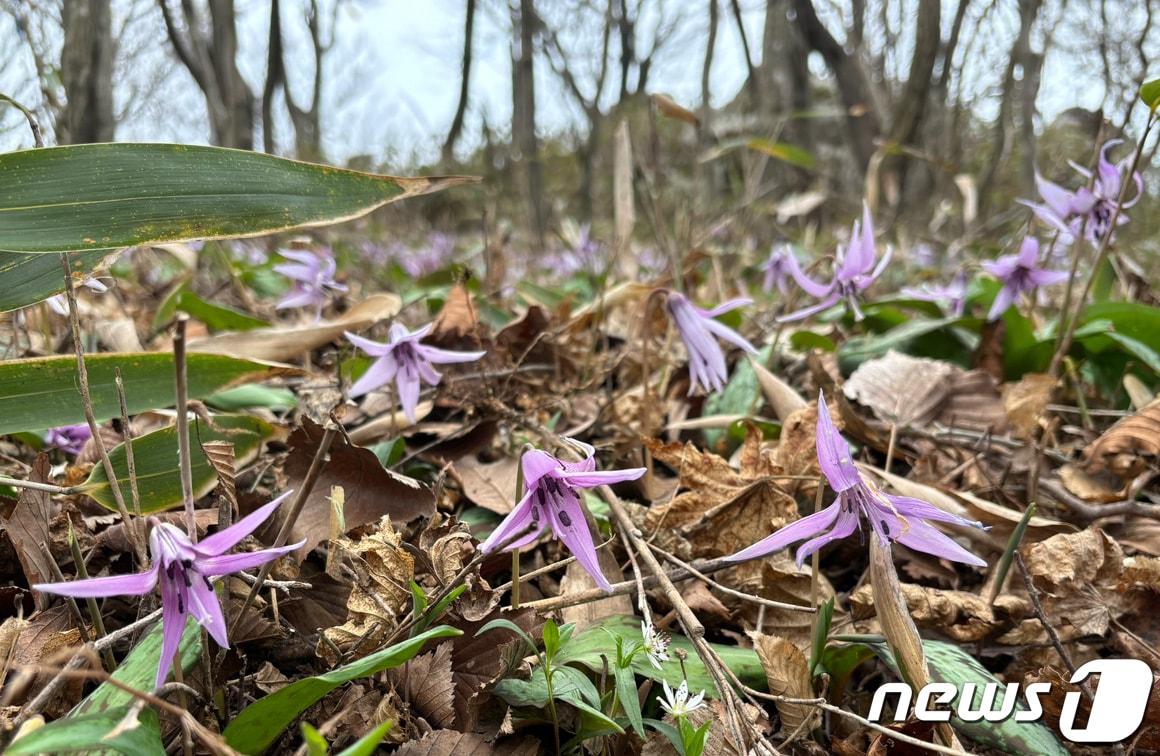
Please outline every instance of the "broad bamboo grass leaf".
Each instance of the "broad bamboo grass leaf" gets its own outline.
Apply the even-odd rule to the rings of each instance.
[[[69,355],[0,361],[0,435],[79,423],[86,419],[76,383],[76,359]],[[120,410],[114,378],[116,368],[121,368],[129,414],[171,406],[174,400],[174,362],[172,354],[152,353],[108,353],[86,357],[93,411],[98,422],[120,415]],[[248,383],[301,374],[301,370],[289,366],[210,354],[189,354],[187,358],[190,399],[202,398],[221,390]]]
[[[199,418],[190,425],[193,494],[196,499],[209,493],[217,485],[217,475],[200,445],[207,442],[225,441],[233,445],[236,466],[240,468],[258,455],[263,443],[277,435],[274,427],[259,418],[245,415],[220,415],[212,418],[212,425]],[[143,515],[179,506],[183,499],[180,480],[177,429],[171,426],[134,438],[132,442],[137,483]],[[80,489],[109,510],[116,511],[116,502],[102,465],[95,465]],[[123,492],[128,490],[129,477],[125,444],[121,443],[108,453]]]
[[[57,255],[29,254],[0,251],[0,281],[4,282],[0,289],[0,312],[15,310],[44,300],[64,290],[64,279],[61,263]],[[75,275],[82,275],[93,272],[107,257],[115,254],[115,250],[93,250],[72,255],[70,261]]]
[[[455,637],[462,634],[461,630],[441,625],[412,638],[321,675],[301,679],[255,702],[239,712],[222,733],[228,745],[245,754],[259,754],[265,751],[300,714],[338,686],[347,682],[400,666],[420,652],[428,640]]]
[[[6,178],[0,189],[0,250],[30,253],[100,250],[163,242],[247,237],[350,220],[391,202],[472,181],[469,177],[407,178],[377,175],[296,161],[254,152],[213,147],[172,144],[111,143],[78,145],[27,150],[0,155],[0,174]]]
[[[124,731],[114,738],[106,737],[123,719],[134,699],[131,694],[108,682],[104,682],[74,708],[68,715],[29,734],[9,746],[5,753],[12,754],[62,753],[72,751],[107,749],[130,756],[141,754],[164,754],[160,726],[156,713],[147,708],[140,715],[138,728]],[[163,631],[161,623],[156,623],[137,643],[112,675],[113,679],[139,691],[151,691],[162,649]],[[190,670],[201,655],[201,634],[197,624],[191,620],[186,624],[177,653],[184,671]]]

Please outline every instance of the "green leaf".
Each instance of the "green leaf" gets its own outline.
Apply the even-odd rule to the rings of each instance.
[[[1142,101],[1149,109],[1154,110],[1160,108],[1160,79],[1153,79],[1142,84],[1140,88],[1140,97]]]
[[[300,729],[307,752],[307,756],[327,756],[329,749],[329,745],[326,740],[316,728],[307,722],[303,721],[300,725]]]
[[[270,326],[269,322],[229,307],[208,302],[189,290],[187,281],[175,287],[166,297],[156,312],[153,323],[154,330],[161,330],[172,320],[176,312],[184,312],[207,326],[210,331],[247,331]]]
[[[231,411],[259,407],[277,411],[285,411],[297,407],[297,398],[293,391],[283,388],[260,385],[246,385],[219,391],[205,398],[205,403],[211,407],[224,411]]]
[[[624,730],[616,722],[601,711],[599,694],[591,680],[581,671],[573,667],[559,666],[553,668],[552,676],[554,698],[568,703],[596,720],[600,726],[613,729],[619,734]],[[495,688],[495,694],[511,705],[543,709],[547,707],[548,697],[548,688],[541,669],[536,669],[530,680],[504,679]]]
[[[505,619],[495,619],[487,623],[474,633],[476,637],[480,636],[493,629],[506,629],[512,631],[524,641],[532,653],[538,653],[538,648],[532,637],[525,631],[513,622]]]
[[[602,670],[604,665],[602,657],[607,654],[610,647],[609,634],[622,637],[627,647],[641,642],[639,619],[628,615],[620,615],[603,619],[600,624],[583,630],[565,646],[556,659],[556,664],[577,663],[594,671]],[[680,664],[672,650],[680,649],[686,652],[685,668],[689,685],[693,692],[704,690],[708,698],[716,696],[716,687],[687,638],[674,634],[671,639],[670,654],[672,658],[658,670],[651,663],[645,654],[635,654],[631,668],[637,675],[659,681],[666,681],[675,689],[683,679]],[[752,687],[765,690],[766,678],[759,659],[753,650],[720,644],[710,644],[729,668],[744,682]]]
[[[0,312],[14,310],[39,302],[63,291],[64,279],[62,264],[57,256],[37,254],[25,254],[0,251],[0,279],[5,283],[0,289]],[[101,264],[104,259],[114,253],[107,250],[98,250],[71,255],[70,262],[74,275],[82,275],[90,273]]]
[[[755,372],[747,359],[742,359],[737,362],[725,388],[721,391],[710,394],[706,399],[703,415],[749,415],[759,399],[759,386]],[[702,431],[708,448],[724,451],[721,447],[726,433],[725,429],[706,429]],[[753,358],[763,365],[768,364],[772,346],[766,346]]]
[[[818,608],[818,613],[815,624],[815,628],[809,663],[810,676],[816,676],[818,666],[822,660],[831,625],[834,605],[834,600],[832,596]]]
[[[421,616],[415,614],[418,618],[411,632],[411,636],[423,631],[434,621],[440,618],[447,608],[467,590],[467,584],[461,584],[451,590],[432,607],[426,608]],[[419,586],[412,581],[414,588]]]
[[[953,326],[970,322],[969,318],[948,317],[939,319],[914,319],[904,324],[889,330],[882,334],[874,334],[850,338],[838,348],[839,366],[844,374],[848,375],[860,365],[867,360],[884,355],[891,349],[908,352],[911,344],[921,337],[948,329]]]
[[[156,622],[136,644],[111,677],[121,683],[137,690],[152,691],[160,658],[163,636],[162,622]],[[89,714],[128,706],[135,699],[132,695],[106,680],[72,710],[71,715]],[[183,670],[187,671],[193,668],[201,653],[201,628],[192,617],[188,617],[178,652]]]
[[[325,674],[301,679],[253,703],[241,711],[224,730],[223,735],[230,747],[247,754],[259,754],[266,750],[291,723],[304,711],[341,684],[399,666],[415,656],[428,640],[460,636],[462,631],[446,626],[438,626],[415,637],[369,655],[355,662],[335,669]]]
[[[960,689],[951,703],[952,713],[951,721],[956,731],[982,745],[1014,755],[1033,754],[1040,756],[1067,756],[1068,752],[1061,744],[1053,731],[1041,722],[1016,722],[1013,716],[999,722],[976,721],[968,722],[957,717],[957,708],[963,685],[968,682],[976,684],[972,701],[976,708],[980,705],[984,686],[989,683],[1000,684],[993,706],[999,707],[1005,699],[1006,687],[973,657],[955,645],[941,641],[924,640],[923,644],[933,682],[951,682]],[[892,669],[896,669],[892,653],[885,644],[874,645],[874,650]],[[1015,710],[1028,710],[1022,700],[1015,703]]]
[[[618,700],[635,732],[643,738],[645,735],[643,727],[643,720],[635,676],[630,668],[613,666],[613,670]]]
[[[160,725],[156,712],[148,708],[141,711],[136,728],[124,730],[113,738],[106,738],[122,720],[135,698],[129,693],[106,680],[67,715],[27,735],[8,747],[6,754],[51,754],[81,751],[104,752],[112,751],[133,756],[141,754],[162,756],[165,752],[161,739]],[[111,677],[122,684],[134,689],[147,692],[152,690],[160,657],[163,628],[157,621],[138,642]],[[201,633],[199,625],[189,617],[177,653],[184,671],[191,670],[201,654]]]
[[[189,427],[192,480],[195,500],[207,494],[218,484],[216,472],[202,449],[201,444],[213,441],[225,441],[233,444],[236,464],[239,468],[255,458],[264,442],[276,435],[273,426],[258,418],[246,415],[217,415],[212,418],[214,427],[198,417]],[[133,439],[132,446],[142,514],[166,510],[181,504],[183,497],[181,487],[178,452],[178,435],[176,426],[170,426]],[[111,510],[116,510],[116,501],[102,465],[95,465],[81,488],[83,492]],[[110,451],[109,455],[123,494],[128,502],[129,478],[126,446],[123,442]]]
[[[774,141],[762,138],[751,138],[744,145],[749,149],[763,153],[776,159],[807,170],[815,167],[815,159],[812,153],[804,149],[788,143]]]
[[[129,710],[128,706],[103,712],[67,717],[51,722],[10,744],[4,753],[15,756],[23,756],[31,754],[52,754],[87,752],[106,752],[111,751],[129,756],[164,756],[165,750],[161,740],[159,722],[155,712],[147,708],[139,714],[137,727],[120,731],[114,738],[107,737],[120,723]]]
[[[289,160],[261,153],[192,145],[119,143],[77,145],[19,151],[0,155],[0,174],[6,178],[0,189],[0,250],[35,253],[118,248],[152,243],[244,237],[339,222],[355,218],[392,201],[466,182],[464,178],[403,178],[370,174]]]
[[[63,355],[0,362],[0,435],[27,430],[36,430],[84,422],[84,413],[76,382],[76,362],[74,357]],[[129,414],[171,406],[174,401],[174,368],[172,355],[160,353],[109,353],[86,357],[93,411],[98,422],[121,414],[114,381],[114,368],[121,368]],[[187,356],[188,390],[190,398],[202,398],[222,389],[249,382],[258,382],[279,376],[300,374],[300,370],[288,366],[246,360],[221,355],[192,353]]]
[[[350,746],[339,753],[337,756],[372,756],[376,751],[379,745],[393,727],[394,721],[388,720],[373,729]]]

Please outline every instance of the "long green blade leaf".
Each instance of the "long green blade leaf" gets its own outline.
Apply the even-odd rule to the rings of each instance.
[[[3,284],[0,288],[0,312],[18,309],[41,301],[62,291],[64,287],[64,276],[60,260],[56,255],[26,254],[0,251],[0,280]],[[92,272],[111,251],[107,250],[95,250],[73,254],[70,259],[74,275]]]
[[[116,248],[151,243],[254,236],[279,231],[334,223],[354,218],[390,202],[466,182],[466,177],[407,178],[384,176],[295,161],[259,153],[204,146],[122,143],[77,145],[20,151],[0,155],[0,250],[35,253]]]
[[[399,666],[416,655],[428,640],[462,635],[462,631],[446,626],[438,626],[419,635],[322,675],[301,679],[255,702],[241,711],[229,724],[223,732],[226,742],[235,749],[246,754],[259,754],[266,750],[285,729],[304,711],[341,684]]]
[[[0,362],[0,435],[84,422],[84,412],[77,385],[75,357],[53,356]],[[174,363],[172,355],[157,353],[111,353],[86,357],[93,410],[98,422],[118,415],[120,411],[114,379],[116,367],[121,367],[129,414],[173,405],[174,399]],[[191,354],[186,357],[190,398],[201,398],[232,386],[300,373],[296,368],[211,354]]]

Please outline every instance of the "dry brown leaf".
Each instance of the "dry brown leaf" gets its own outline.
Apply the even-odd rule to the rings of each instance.
[[[329,461],[323,468],[289,535],[290,543],[305,539],[306,544],[293,554],[300,561],[327,536],[331,515],[329,494],[332,487],[341,486],[345,492],[345,524],[348,531],[377,521],[385,515],[401,525],[435,513],[434,496],[428,487],[409,477],[386,470],[369,449],[348,444],[341,434],[336,436],[329,450]],[[292,433],[288,441],[292,449],[285,466],[290,488],[300,488],[314,457],[323,434],[322,427],[303,417],[303,426]],[[272,543],[289,508],[280,508],[258,536],[267,544]]]
[[[900,586],[911,616],[919,626],[938,630],[957,642],[976,642],[991,636],[1027,615],[1030,608],[1026,599],[1009,594],[1001,594],[993,607],[983,598],[973,593],[935,588],[905,583]],[[876,615],[872,587],[864,585],[850,595],[850,601],[853,617],[857,620],[868,619]]]
[[[959,371],[951,376],[946,397],[936,421],[945,426],[998,434],[1006,433],[1009,425],[1007,415],[999,389],[999,384],[993,376],[982,370]]]
[[[447,349],[464,350],[478,349],[480,345],[478,316],[470,293],[460,281],[452,287],[434,323],[428,339],[433,344]]]
[[[237,509],[235,453],[233,443],[226,441],[208,441],[201,444],[201,448],[218,479],[218,491],[225,499],[231,511]]]
[[[787,555],[742,564],[719,577],[739,590],[782,603],[805,607],[811,606],[813,591],[812,571],[809,565],[797,566],[793,558]],[[749,627],[754,627],[759,632],[783,637],[801,648],[809,647],[813,636],[813,613],[765,606],[762,613],[753,602],[742,602],[740,609]],[[836,595],[834,589],[825,575],[819,573],[817,600],[823,603]],[[834,624],[840,623],[845,613],[836,606]],[[763,621],[761,627],[756,627],[759,615]]]
[[[1037,432],[1046,409],[1057,384],[1057,380],[1050,375],[1038,373],[1025,373],[1017,383],[1004,385],[1002,393],[1005,408],[1014,435],[1022,439],[1032,439]]]
[[[1106,470],[1088,471],[1078,464],[1068,463],[1061,466],[1057,471],[1061,481],[1067,490],[1084,501],[1108,503],[1123,500],[1125,493],[1125,481]]]
[[[867,361],[858,367],[842,387],[846,397],[867,407],[882,421],[903,426],[925,426],[937,417],[947,396],[950,378],[962,370],[946,362],[914,357],[891,350],[885,356]]]
[[[332,645],[345,653],[356,647],[360,655],[374,650],[380,640],[394,630],[399,620],[411,607],[412,598],[409,585],[415,574],[414,557],[403,548],[401,537],[388,518],[384,518],[378,531],[354,541],[346,538],[331,542],[331,548],[341,550],[343,561],[348,563],[358,579],[347,600],[347,620],[343,625],[324,629],[323,633],[331,643],[319,642],[317,652],[332,665],[335,661]]]
[[[793,698],[814,698],[807,660],[800,649],[785,638],[767,635],[753,635],[753,643],[765,673],[770,693]],[[781,721],[781,735],[787,737],[793,732],[801,736],[807,735],[820,721],[820,710],[812,705],[776,702]]]
[[[53,540],[49,531],[52,509],[51,494],[25,487],[20,492],[17,502],[11,513],[3,523],[4,530],[11,541],[28,584],[52,582],[53,575],[52,566],[48,558],[39,548],[39,544],[51,545]],[[49,483],[51,464],[46,454],[39,454],[32,467],[28,479],[36,483]],[[39,606],[43,605],[43,597],[37,592],[36,599]]]
[[[516,488],[519,468],[519,458],[514,456],[505,457],[497,461],[488,463],[480,462],[475,456],[467,456],[456,461],[451,469],[457,475],[465,496],[475,504],[498,514],[505,515],[512,510],[517,492]]]
[[[479,735],[448,730],[437,730],[429,733],[419,740],[404,743],[395,753],[399,756],[491,756],[496,753],[506,756],[539,756],[542,752],[541,744],[537,739],[530,737],[512,737],[489,742]]]
[[[795,412],[805,408],[808,403],[790,386],[767,369],[756,359],[750,356],[749,361],[763,394],[778,419],[784,421]]]
[[[740,470],[733,469],[726,460],[716,455],[702,451],[692,444],[665,444],[651,439],[645,443],[653,457],[678,472],[684,491],[671,500],[650,508],[647,523],[649,531],[675,528],[692,543],[695,556],[714,557],[732,553],[799,517],[796,503],[778,484],[774,476],[781,472],[768,449],[763,448],[760,429],[750,426],[740,454]]]
[[[917,690],[929,682],[929,675],[923,645],[908,607],[895,569],[889,544],[882,542],[877,535],[872,533],[870,540],[870,579],[878,619],[896,660],[903,679]]]
[[[195,352],[233,355],[240,358],[274,361],[285,361],[339,339],[345,331],[361,331],[396,315],[403,303],[396,294],[380,293],[371,295],[335,319],[297,326],[265,328],[242,332],[222,333],[191,341],[188,346],[190,351]]]
[[[464,634],[453,640],[452,671],[455,689],[456,728],[465,731],[474,730],[480,707],[487,701],[483,695],[502,678],[512,673],[529,650],[526,645],[515,632],[506,628],[497,628],[477,636],[479,630],[493,620],[501,618],[512,622],[533,637],[539,637],[542,627],[542,621],[533,610],[524,609],[514,610],[497,608],[478,619],[454,623]]]
[[[629,595],[620,595],[600,599],[561,609],[562,622],[575,624],[578,632],[589,626],[599,625],[600,621],[609,617],[634,614],[634,605]],[[567,568],[560,585],[560,595],[564,596],[583,592],[597,587],[591,575],[574,560]],[[623,577],[619,566],[612,552],[605,548],[597,553],[602,572],[612,582],[619,582]]]
[[[391,671],[391,678],[397,687],[407,691],[407,699],[415,712],[436,728],[453,727],[455,718],[454,703],[454,685],[452,677],[452,644],[444,641],[431,652],[415,657],[404,666]]]
[[[700,122],[699,118],[692,111],[676,102],[671,96],[661,93],[656,93],[649,96],[658,111],[666,117],[683,122],[689,125],[695,126],[699,126]]]
[[[1121,419],[1085,448],[1084,453],[1089,468],[1092,472],[1107,470],[1128,482],[1149,468],[1154,468],[1160,461],[1160,399],[1155,399],[1136,413]]]

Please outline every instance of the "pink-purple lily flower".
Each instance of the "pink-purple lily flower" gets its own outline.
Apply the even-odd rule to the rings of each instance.
[[[863,517],[883,542],[898,542],[908,547],[937,557],[981,567],[987,563],[929,524],[935,521],[982,528],[982,524],[944,511],[922,500],[884,493],[863,477],[854,463],[847,443],[833,425],[824,397],[819,394],[816,445],[819,465],[830,486],[838,494],[837,499],[831,506],[793,522],[760,541],[728,557],[728,561],[745,561],[780,551],[795,542],[809,539],[797,550],[796,559],[799,568],[806,558],[830,542],[846,538],[856,530],[861,530]]]
[[[1033,237],[1024,237],[1019,253],[1003,256],[992,262],[984,262],[983,266],[986,271],[1000,280],[1003,284],[993,303],[988,315],[988,321],[995,321],[1024,293],[1032,292],[1039,287],[1059,283],[1068,279],[1069,272],[1061,270],[1048,270],[1041,267],[1038,262],[1040,247],[1039,242]]]
[[[803,290],[820,301],[814,304],[778,318],[778,322],[790,322],[804,319],[825,310],[842,301],[846,302],[858,321],[864,318],[859,302],[862,294],[884,271],[892,255],[892,249],[888,247],[882,258],[875,264],[877,256],[871,215],[868,205],[864,203],[862,221],[854,223],[849,244],[838,249],[834,277],[829,284],[819,283],[805,275],[792,255],[785,260],[789,273]]]
[[[45,446],[58,449],[74,457],[80,454],[85,445],[92,436],[91,431],[87,423],[62,426],[50,429],[45,436]]]
[[[220,602],[210,583],[214,578],[259,566],[301,547],[305,542],[250,552],[225,554],[254,531],[292,492],[286,492],[234,524],[195,543],[177,526],[150,518],[152,528],[149,538],[149,549],[153,564],[148,570],[136,574],[101,577],[65,582],[32,585],[34,590],[77,598],[96,598],[112,596],[140,596],[150,593],[159,583],[162,605],[163,643],[155,683],[158,688],[165,682],[189,616],[193,617],[222,648],[229,648],[227,629]]]
[[[319,319],[330,292],[346,292],[348,287],[335,281],[334,276],[337,270],[337,264],[330,250],[323,250],[320,254],[304,251],[284,249],[279,251],[279,255],[292,262],[275,265],[273,269],[293,281],[293,288],[276,304],[276,309],[311,307],[315,308],[315,318]]]
[[[965,310],[968,279],[965,271],[960,270],[953,278],[950,284],[942,285],[925,283],[915,287],[905,287],[899,291],[901,296],[917,300],[935,303],[947,310],[955,317],[961,317]]]
[[[1121,211],[1134,205],[1143,194],[1143,180],[1139,171],[1127,176],[1133,159],[1131,155],[1116,163],[1112,163],[1107,156],[1110,149],[1122,143],[1122,140],[1108,140],[1101,149],[1095,176],[1087,169],[1069,160],[1071,167],[1091,182],[1091,187],[1082,187],[1072,192],[1037,175],[1036,182],[1043,203],[1019,201],[1032,208],[1039,218],[1069,239],[1077,237],[1082,226],[1086,239],[1096,244],[1112,231],[1112,218],[1127,177],[1136,184],[1136,191],[1130,199],[1126,197],[1115,223],[1116,227],[1128,222],[1128,217]]]
[[[521,459],[525,492],[523,497],[480,547],[484,555],[501,548],[508,550],[519,549],[537,540],[548,527],[604,591],[611,591],[611,585],[601,571],[592,534],[577,490],[638,479],[646,472],[645,467],[610,471],[596,471],[595,449],[589,445],[569,439],[571,443],[584,451],[584,458],[576,462],[566,462],[542,450],[529,450]]]
[[[788,244],[779,244],[772,248],[767,259],[760,267],[764,274],[763,281],[763,290],[767,293],[772,292],[775,287],[784,297],[788,292],[788,281],[792,275],[790,266],[796,266],[796,259],[792,262],[788,259],[794,257],[792,250]]]
[[[757,354],[756,348],[737,332],[715,320],[719,315],[752,303],[752,299],[740,298],[731,300],[710,309],[704,309],[694,306],[684,295],[671,290],[666,296],[666,308],[686,348],[688,359],[690,384],[689,395],[694,394],[699,388],[705,391],[720,391],[729,377],[724,354],[716,338],[722,339],[739,347],[752,354]]]
[[[353,344],[376,360],[350,389],[350,397],[361,396],[394,380],[400,403],[408,420],[414,422],[422,381],[432,386],[439,384],[442,375],[434,369],[433,364],[462,363],[478,360],[485,355],[484,351],[459,352],[446,350],[419,343],[431,331],[433,323],[409,333],[403,324],[395,323],[390,327],[388,342],[380,343],[346,332],[346,337]]]

